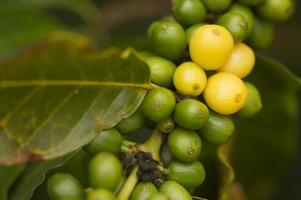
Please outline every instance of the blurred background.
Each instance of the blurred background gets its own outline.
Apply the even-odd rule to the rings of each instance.
[[[103,48],[113,45],[125,48],[129,46],[139,49],[146,48],[145,32],[149,24],[154,20],[169,15],[171,11],[170,2],[167,0],[0,0],[0,59],[8,57],[48,35],[53,31],[62,30],[73,31],[85,35],[92,41],[92,45],[97,49]],[[275,36],[273,44],[269,49],[259,53],[269,56],[283,63],[299,76],[301,71],[301,6],[298,1],[295,13],[289,21],[275,25]],[[255,197],[254,193],[262,193],[261,198],[256,199],[270,199],[281,200],[285,199],[296,200],[301,199],[301,145],[297,145],[293,154],[288,168],[283,169],[283,172],[274,180],[271,178],[267,179],[266,183],[250,189],[244,188],[249,198]],[[234,154],[234,167],[237,171],[237,181],[245,183],[244,173],[251,173],[254,179],[257,179],[256,172],[240,171],[242,162],[235,160],[235,152]],[[243,164],[248,165],[256,159],[263,163],[267,162],[261,156],[255,154],[254,157],[246,158],[250,163],[246,162]],[[283,162],[281,159],[272,159],[268,166],[272,171],[273,165]],[[299,134],[293,139],[295,143],[301,144],[301,138]],[[301,124],[300,116],[297,124]],[[266,173],[270,173],[267,166]],[[301,131],[298,126],[298,133]],[[277,115],[277,110],[275,110],[275,115]],[[255,149],[258,144],[254,144]],[[269,195],[264,194],[269,191]],[[284,121],[281,123],[288,123]]]

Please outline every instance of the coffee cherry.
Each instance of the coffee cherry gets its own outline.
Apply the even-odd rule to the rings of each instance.
[[[180,23],[184,25],[191,25],[202,22],[205,19],[206,15],[206,11],[205,7],[202,2],[203,1],[197,0],[173,0],[173,15],[176,20]]]
[[[160,22],[155,22],[149,27],[148,34],[148,39],[151,46],[154,51],[161,56],[165,57],[172,60],[178,60],[184,55],[186,46],[186,42],[185,33],[183,29],[180,25],[175,22],[167,21],[158,21]]]
[[[220,72],[228,72],[233,74],[239,77],[239,78],[243,78],[250,74],[254,67],[255,63],[255,55],[252,49],[245,44],[243,43],[239,43],[234,46],[234,47],[232,52],[227,62],[223,67],[218,70]]]
[[[232,0],[203,0],[204,3],[208,10],[212,11],[213,12],[222,12],[228,9],[232,2]]]
[[[120,161],[112,154],[104,152],[102,152],[93,157],[89,164],[89,168],[88,170],[89,176],[89,180],[92,187],[97,188],[105,188],[113,191],[116,187],[117,186],[119,181],[122,176],[122,167]]]
[[[174,161],[173,162],[169,164],[167,177],[170,181],[171,180],[175,181],[180,184],[186,188],[191,189],[195,188],[201,185],[205,179],[205,170],[202,164],[198,161],[188,163],[184,162]]]
[[[210,108],[218,113],[228,115],[235,113],[241,109],[245,105],[247,98],[248,92],[246,87],[241,79],[234,75],[230,73],[225,72],[221,72],[211,76],[208,80],[208,82],[204,92],[204,98],[207,104]]]
[[[178,103],[176,106],[174,114],[174,118],[177,124],[184,128],[192,130],[196,130],[200,128],[205,124],[208,119],[209,115],[209,111],[206,105],[201,102],[197,100],[191,99],[185,99]]]
[[[168,166],[169,164],[174,158],[168,146],[168,143],[164,143],[161,148],[160,151],[160,156],[162,163],[163,161],[164,166]]]
[[[163,120],[168,119],[171,115],[174,109],[176,104],[176,100],[174,95],[170,90],[163,88],[155,88],[150,91],[144,99],[142,105],[142,110],[144,114],[148,119],[153,121],[155,122],[159,122]]]
[[[269,47],[272,43],[274,35],[274,29],[273,24],[268,21],[262,20],[257,18],[256,20],[255,18],[254,28],[248,40],[248,44],[250,44],[253,48],[260,49],[264,49]]]
[[[205,23],[197,23],[199,24],[195,24],[189,27],[185,30],[186,38],[186,42],[189,46],[190,41],[192,36],[195,31],[196,30],[203,25],[205,25]]]
[[[78,180],[69,174],[63,173],[58,173],[53,175],[48,179],[47,186],[48,194],[51,200],[58,200],[64,198],[68,198],[72,199],[72,198],[76,199],[76,198],[80,199],[83,198],[83,189],[81,185],[78,181]]]
[[[247,101],[244,107],[238,112],[239,116],[246,118],[249,118],[255,116],[262,108],[262,103],[260,94],[257,88],[253,85],[251,83],[245,82],[248,92],[248,96]]]
[[[170,200],[167,195],[166,195],[162,193],[157,193],[159,194],[156,194],[147,199],[148,200]]]
[[[186,62],[182,64],[176,69],[176,70],[174,74],[173,81],[177,91],[183,95],[199,96],[203,91],[206,85],[207,79],[206,75],[203,69],[191,62]]]
[[[201,140],[196,132],[181,128],[177,127],[169,134],[168,139],[168,146],[173,156],[179,160],[185,162],[191,162],[196,160],[200,157],[201,149],[202,145]]]
[[[156,194],[158,194],[158,191],[154,184],[153,184],[149,182],[141,182],[137,185],[136,186],[131,195],[130,200],[148,200],[149,198],[150,197]]]
[[[222,26],[226,28],[231,34],[235,42],[240,42],[246,39],[250,32],[250,31],[247,20],[241,15],[237,13],[233,12],[228,12],[220,17],[217,22],[217,24]]]
[[[292,14],[295,6],[293,0],[266,0],[256,8],[259,14],[263,17],[268,20],[279,21],[284,21],[288,19]]]
[[[161,186],[159,190],[161,194],[162,193],[165,194],[171,200],[192,200],[192,198],[189,192],[182,186],[176,182],[174,181],[165,181]]]
[[[99,189],[94,190],[90,192],[89,192],[87,196],[87,200],[116,200],[115,196],[114,195],[111,191],[106,189],[101,188]]]
[[[158,57],[148,57],[150,58],[146,58],[145,60],[149,67],[151,72],[151,81],[156,84],[162,87],[171,88],[173,84],[172,79],[173,81],[173,76],[174,72],[176,69],[176,65],[172,62],[164,58]]]
[[[131,116],[123,120],[119,123],[117,124],[115,128],[123,134],[128,134],[132,133],[140,128],[144,125],[145,121],[145,120],[144,116],[140,110],[139,110],[136,112]]]
[[[101,152],[110,152],[116,154],[120,152],[120,150],[123,138],[122,137],[120,133],[120,132],[115,129],[109,129],[103,131],[89,144],[85,147],[85,150],[90,153],[93,154],[95,154]]]
[[[202,139],[207,142],[211,144],[218,145],[224,144],[224,143],[228,142],[232,135],[235,129],[234,124],[231,118],[227,116],[216,114],[218,113],[211,112],[208,120],[204,127],[203,127],[198,131]]]
[[[169,119],[164,120],[158,123],[157,126],[158,131],[159,131],[163,133],[168,133],[172,132],[173,128],[174,130],[175,124],[175,123],[173,119],[169,118]]]
[[[223,66],[226,62],[231,53],[234,44],[233,39],[230,32],[222,26],[216,25],[205,25],[198,28],[194,33],[190,41],[190,47],[189,45],[190,53],[191,57],[194,62],[205,70],[214,70],[218,69]]]
[[[237,0],[240,1],[242,3],[243,3],[249,6],[254,6],[258,5],[264,1],[266,0]]]

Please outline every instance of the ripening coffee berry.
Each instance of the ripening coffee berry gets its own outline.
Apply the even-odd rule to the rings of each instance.
[[[198,96],[202,93],[206,85],[207,79],[206,75],[203,69],[198,66],[194,63],[190,62],[185,62],[178,67],[175,72],[174,75],[173,79],[174,85],[178,92],[183,95]]]
[[[207,121],[209,116],[209,111],[206,105],[201,102],[197,100],[191,99],[186,99],[181,101],[176,105],[176,106],[174,114],[174,118],[176,123],[182,127],[187,129],[194,130],[200,129]]]
[[[189,27],[185,30],[186,38],[186,42],[189,46],[190,41],[192,36],[195,31],[196,30],[203,25],[205,25],[205,23],[197,23],[199,24],[195,24]]]
[[[163,133],[169,133],[174,129],[175,125],[175,123],[173,119],[171,118],[169,118],[167,119],[157,123],[157,130]]]
[[[213,12],[222,12],[228,9],[232,2],[232,0],[203,0],[204,3],[207,9]]]
[[[167,195],[160,193],[153,195],[149,198],[146,200],[170,200]]]
[[[244,41],[248,36],[250,32],[247,20],[241,15],[235,12],[228,12],[220,17],[217,22],[217,24],[222,26],[226,28],[231,34],[233,38],[236,43],[239,42]]]
[[[174,181],[165,181],[160,187],[159,191],[167,196],[171,200],[192,200],[192,198],[189,192],[182,186],[176,182]]]
[[[163,120],[168,119],[171,115],[174,109],[176,104],[176,100],[174,95],[173,92],[165,88],[155,88],[150,91],[144,99],[142,103],[142,109],[144,116],[150,120],[155,122],[159,122]]]
[[[173,0],[173,15],[176,20],[180,23],[184,25],[192,25],[204,21],[207,13],[206,14],[206,9],[201,0]]]
[[[168,146],[173,156],[179,160],[185,162],[191,162],[196,160],[200,157],[201,149],[202,145],[201,140],[196,132],[181,128],[177,127],[168,135]]]
[[[159,193],[156,187],[153,183],[149,182],[141,182],[137,184],[131,195],[130,200],[147,200],[152,196]]]
[[[294,10],[295,5],[293,0],[266,0],[256,8],[259,14],[263,17],[268,20],[277,21],[284,21],[288,19],[292,14]]]
[[[232,51],[234,43],[233,39],[229,31],[223,27],[218,25],[203,25],[196,30],[191,38],[189,48],[191,57],[194,63],[195,63],[201,67],[205,70],[216,70],[223,66],[226,62]]]
[[[195,188],[201,185],[205,179],[205,170],[203,166],[199,161],[191,162],[185,163],[187,162],[185,162],[174,161],[169,164],[167,174],[167,179],[175,181],[180,184],[186,188],[191,189]]]
[[[149,27],[148,34],[148,40],[153,50],[159,55],[167,58],[172,60],[176,60],[181,58],[185,53],[186,43],[185,33],[183,29],[178,23],[170,21],[158,21],[160,22],[155,22]]]
[[[264,49],[269,47],[272,43],[274,35],[274,28],[272,23],[271,22],[260,19],[256,18],[258,19],[255,19],[254,28],[250,35],[248,39],[248,44],[254,48],[259,49]]]
[[[223,67],[218,70],[220,72],[228,72],[233,74],[239,77],[239,78],[243,78],[250,74],[254,67],[255,63],[255,55],[252,49],[245,44],[243,43],[239,43],[234,46],[234,47],[232,52],[226,63]]]
[[[168,146],[168,143],[164,143],[161,148],[160,151],[160,156],[162,161],[164,165],[164,166],[168,166],[169,164],[174,158]]]
[[[89,192],[87,196],[87,200],[116,200],[115,196],[114,195],[110,190],[102,188],[98,189],[97,189]]]
[[[262,108],[262,103],[260,94],[257,88],[253,85],[251,83],[245,82],[245,84],[248,90],[248,96],[247,101],[244,107],[238,112],[239,116],[246,118],[249,118],[254,116],[258,113],[259,113]]]
[[[208,120],[206,124],[199,130],[198,131],[202,139],[207,142],[211,144],[218,145],[224,144],[224,143],[228,142],[232,135],[235,129],[234,124],[231,118],[230,117],[211,112]]]
[[[145,121],[145,117],[144,116],[140,110],[134,113],[134,114],[127,118],[122,120],[121,122],[117,124],[115,128],[123,134],[128,134],[132,133],[137,130],[143,126]]]
[[[208,82],[204,92],[204,98],[208,106],[213,110],[220,114],[229,115],[235,113],[241,109],[245,105],[247,98],[248,92],[246,87],[242,80],[236,76],[230,73],[226,72],[221,72],[211,76],[208,80]]]

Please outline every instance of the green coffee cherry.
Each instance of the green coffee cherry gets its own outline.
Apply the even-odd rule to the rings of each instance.
[[[186,162],[192,162],[198,159],[200,155],[201,151],[202,144],[200,138],[196,132],[181,128],[177,127],[169,134],[168,139],[168,146],[174,157],[181,161]]]
[[[153,50],[159,55],[167,58],[173,60],[177,60],[181,58],[185,53],[186,43],[185,33],[183,29],[180,25],[175,22],[167,21],[162,21],[158,22],[154,22],[149,28],[148,33],[148,40]]]
[[[251,9],[243,4],[239,3],[233,3],[230,9],[230,12],[238,13],[239,14],[245,18],[248,24],[248,36],[250,35],[254,27],[254,15]]]
[[[192,198],[189,192],[182,186],[176,182],[174,181],[165,181],[160,187],[159,191],[167,196],[171,200],[192,200]]]
[[[160,132],[164,133],[168,133],[172,132],[173,128],[174,130],[175,124],[175,123],[173,119],[169,118],[167,119],[162,121],[157,124],[157,128]]]
[[[248,44],[254,48],[259,49],[264,49],[269,47],[272,43],[274,35],[274,29],[273,24],[267,21],[263,20],[257,18],[256,20],[255,18],[254,28],[250,35],[248,39]]]
[[[203,103],[197,100],[191,99],[186,99],[184,100],[183,100],[177,104],[175,109],[174,116],[175,122],[182,127],[187,129],[194,130],[200,129],[207,121],[209,116],[209,111],[206,105]]]
[[[140,182],[135,188],[132,193],[130,199],[131,200],[148,200],[149,198],[150,197],[156,194],[158,194],[158,191],[154,184],[153,184],[150,182]]]
[[[118,124],[117,124],[115,128],[123,134],[128,134],[133,132],[137,130],[143,126],[145,121],[145,117],[144,116],[140,110],[139,110],[136,112],[131,116],[123,120]]]
[[[168,166],[169,164],[174,158],[168,146],[168,143],[164,143],[161,148],[160,151],[160,156],[162,163],[163,161],[164,166]]]
[[[110,152],[116,154],[120,152],[120,150],[122,143],[123,138],[122,137],[120,133],[120,132],[115,129],[109,129],[102,131],[93,141],[84,148],[86,151],[92,154],[96,154],[100,152]]]
[[[259,14],[263,17],[268,20],[277,21],[284,21],[288,19],[292,14],[295,6],[293,0],[266,0],[256,8]]]
[[[176,20],[180,23],[184,25],[191,25],[204,21],[207,13],[206,12],[205,6],[203,5],[202,1],[198,0],[173,0],[173,15]]]
[[[244,107],[238,112],[239,116],[246,118],[249,118],[255,116],[262,108],[262,103],[260,94],[257,88],[253,85],[251,83],[245,82],[248,92],[248,96],[247,101]]]
[[[186,38],[186,42],[188,46],[190,42],[190,40],[195,30],[202,26],[203,25],[205,25],[205,23],[199,23],[194,25],[193,25],[189,27],[185,30]]]
[[[203,0],[204,3],[207,9],[213,12],[222,12],[227,10],[231,4],[232,2],[232,0]]]
[[[160,193],[153,195],[149,198],[146,200],[170,200],[167,195]]]
[[[223,144],[229,141],[234,131],[234,124],[231,118],[227,116],[225,116],[211,112],[208,120],[204,127],[198,131],[200,134],[202,139],[212,144],[219,145]]]
[[[100,188],[101,189],[94,190],[88,193],[87,198],[86,200],[116,200],[115,196],[114,195],[111,191],[106,189]]]
[[[171,180],[175,181],[180,184],[186,188],[191,189],[195,188],[201,185],[205,179],[205,170],[202,164],[198,161],[188,163],[184,162],[174,161],[169,164],[167,177],[170,181]]]
[[[226,28],[231,34],[233,38],[236,43],[240,42],[244,40],[248,37],[250,31],[249,30],[248,22],[247,21],[243,16],[237,13],[233,12],[228,12],[220,17],[217,22],[217,24],[222,26]]]
[[[266,0],[237,0],[240,2],[245,4],[249,6],[254,6],[258,5],[264,1]]]
[[[100,188],[100,187],[108,189],[112,191],[116,188],[122,175],[122,167],[120,162],[117,157],[110,153],[102,152],[93,157],[89,164],[88,172],[89,176],[89,180],[92,187],[96,188]]]
[[[145,62],[146,60],[147,59],[151,57],[152,57],[156,56],[152,53],[148,51],[142,51],[138,52],[138,54],[142,60],[143,59]]]
[[[147,63],[150,69],[151,73],[151,81],[156,84],[162,87],[171,88],[173,84],[173,76],[174,72],[176,69],[176,65],[172,62],[167,59],[159,57],[151,57],[146,59],[146,63]]]
[[[63,173],[58,173],[53,175],[48,179],[47,186],[48,194],[50,199],[53,200],[57,200],[65,198],[66,199],[79,199],[83,198],[83,189],[81,185],[78,181],[78,180],[69,174]]]
[[[174,95],[170,90],[163,88],[155,88],[150,91],[144,99],[142,105],[142,109],[144,116],[145,116],[150,120],[155,122],[159,122],[169,118],[171,115],[174,109],[176,104],[176,100]]]

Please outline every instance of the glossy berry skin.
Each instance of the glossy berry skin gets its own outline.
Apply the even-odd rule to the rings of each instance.
[[[91,160],[89,164],[88,172],[89,176],[90,185],[95,188],[104,188],[108,189],[112,191],[115,189],[118,184],[120,179],[122,176],[122,167],[120,162],[117,157],[110,153],[103,152],[94,156]]]
[[[162,121],[158,123],[157,124],[157,130],[163,133],[168,133],[172,132],[173,128],[174,130],[175,124],[175,123],[173,119],[172,118],[168,118],[168,119]]]
[[[171,115],[174,109],[176,104],[176,100],[174,95],[170,90],[163,88],[155,88],[150,91],[144,99],[142,105],[142,109],[144,116],[148,118],[150,120],[155,122],[159,122],[163,120],[168,119]]]
[[[213,12],[222,12],[228,9],[232,2],[232,0],[203,0],[204,3],[207,9]]]
[[[234,47],[232,52],[226,63],[223,67],[218,70],[220,72],[228,72],[233,74],[240,78],[244,78],[248,75],[250,74],[254,67],[255,63],[255,54],[253,50],[250,47],[243,43],[239,43],[234,46]]]
[[[191,57],[194,63],[195,63],[205,70],[216,70],[223,66],[226,62],[232,51],[234,43],[233,39],[230,32],[222,26],[216,25],[204,25],[196,29],[190,41],[189,49]]]
[[[236,76],[230,73],[226,72],[221,72],[212,76],[208,79],[208,83],[204,92],[204,98],[207,104],[211,109],[220,114],[228,115],[233,114],[240,110],[245,104],[247,99],[248,92],[246,87],[242,80]]]
[[[174,181],[172,181],[168,180],[170,181],[165,181],[160,187],[159,191],[167,196],[168,196],[169,199],[174,200],[192,200],[192,198],[189,192],[182,186],[176,182]]]
[[[205,88],[207,82],[207,78],[205,73],[203,69],[202,69],[194,63],[192,62],[185,62],[180,65],[175,71],[173,79],[174,85],[178,92],[183,95],[198,96],[202,93]]]
[[[173,8],[172,6],[173,14],[174,18],[180,23],[184,25],[192,25],[204,21],[207,13],[206,10],[205,6],[203,5],[202,1],[198,0],[173,0]]]
[[[266,0],[237,0],[240,2],[245,4],[249,6],[254,6],[258,5],[264,1]]]
[[[272,23],[271,22],[260,19],[256,18],[258,19],[255,19],[254,28],[249,38],[248,39],[248,44],[252,47],[256,49],[264,49],[269,47],[272,43],[274,36],[274,28]]]
[[[202,164],[198,161],[186,163],[186,162],[173,161],[173,162],[169,164],[167,177],[170,181],[171,180],[175,181],[180,184],[186,188],[191,189],[195,188],[201,185],[205,179],[206,173],[205,175],[205,170]]]
[[[158,193],[158,194],[153,195],[149,198],[146,200],[170,200],[167,195],[166,195],[162,193]]]
[[[151,81],[157,85],[162,87],[171,88],[173,85],[173,75],[176,69],[176,65],[174,63],[167,59],[161,57],[153,56],[155,57],[150,57],[146,59],[145,60],[149,67],[151,72]]]
[[[196,30],[200,27],[206,24],[204,23],[197,23],[199,24],[195,24],[189,27],[185,30],[186,38],[186,43],[189,45],[191,39],[193,34],[195,31]]]
[[[250,33],[248,23],[246,19],[241,15],[235,12],[228,12],[220,17],[217,22],[217,24],[222,26],[226,28],[231,34],[235,42],[240,42],[246,39]]]
[[[292,14],[294,10],[295,5],[293,0],[266,0],[256,8],[259,14],[263,17],[268,20],[277,21],[284,21],[288,19]]]
[[[150,182],[141,182],[137,184],[131,195],[130,200],[148,200],[149,198],[150,197],[156,194],[158,194],[158,191],[154,184]]]
[[[69,174],[65,173],[59,173],[52,175],[48,180],[47,185],[48,195],[51,200],[57,200],[65,198],[66,199],[70,199],[74,198],[75,199],[79,199],[83,198],[83,189],[81,185],[78,181],[78,180]]]
[[[251,33],[254,27],[254,18],[255,18],[253,13],[250,7],[247,7],[246,5],[236,2],[231,5],[230,12],[236,13],[239,14],[245,18],[247,22],[248,26],[248,32],[247,36],[249,36]]]
[[[231,118],[227,116],[222,115],[212,112],[207,122],[203,128],[198,131],[199,132],[202,139],[207,142],[211,144],[218,145],[220,145],[228,142],[232,135],[235,129],[234,124]]]
[[[262,103],[260,94],[257,88],[253,85],[251,83],[245,82],[245,84],[248,90],[248,96],[247,101],[245,105],[239,112],[239,116],[246,118],[250,118],[254,116],[258,113],[259,113],[262,108]]]
[[[85,147],[85,150],[91,154],[96,154],[100,152],[110,152],[116,154],[120,152],[120,150],[122,143],[123,138],[122,137],[120,133],[120,132],[115,129],[109,129],[102,131],[92,142]]]
[[[185,129],[178,127],[177,126],[168,136],[168,146],[173,156],[179,160],[185,162],[192,162],[198,159],[200,155],[201,151],[202,143],[200,138],[196,132]]]
[[[154,22],[150,27],[148,31],[148,40],[153,50],[159,55],[172,60],[177,60],[181,58],[185,53],[186,42],[185,33],[183,29],[178,23],[170,21],[161,21],[157,22]]]
[[[141,111],[139,110],[136,112],[131,116],[123,120],[119,123],[117,124],[115,128],[120,132],[123,134],[129,134],[137,130],[143,126],[145,122],[145,118]]]
[[[94,190],[88,193],[87,198],[86,200],[116,200],[115,196],[114,195],[111,191],[106,189],[100,188],[101,189]]]
[[[160,151],[160,156],[162,163],[163,161],[164,166],[168,166],[173,159],[174,161],[174,158],[168,146],[168,143],[164,143],[161,148]]]
[[[206,105],[201,102],[197,100],[191,99],[187,99],[183,100],[177,104],[175,109],[174,116],[175,122],[182,127],[187,129],[194,130],[200,129],[206,122],[208,119],[209,115],[209,111]]]

